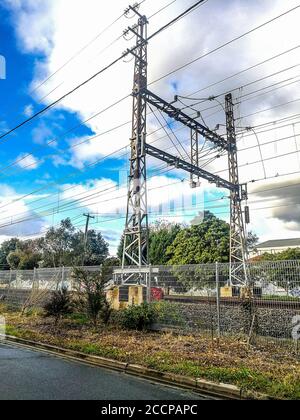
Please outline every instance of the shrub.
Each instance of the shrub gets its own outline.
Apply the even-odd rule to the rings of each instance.
[[[143,305],[137,306],[131,306],[121,312],[121,324],[123,328],[136,330],[140,331],[149,329],[156,319],[156,313],[153,305],[146,303],[141,304]]]
[[[76,284],[78,299],[78,305],[87,315],[95,327],[97,326],[99,319],[106,325],[109,321],[111,313],[111,309],[106,297],[105,288],[108,278],[104,270],[96,272],[89,271],[81,268],[75,268],[73,274]]]
[[[158,324],[166,325],[170,325],[179,327],[184,326],[186,322],[181,310],[180,305],[171,302],[163,301],[159,301],[154,304],[154,308],[156,315],[156,320]]]
[[[73,308],[71,300],[71,296],[66,288],[63,288],[60,290],[52,292],[50,300],[44,304],[45,316],[48,317],[53,317],[55,321],[55,325],[57,325],[60,319],[64,316],[73,313]]]

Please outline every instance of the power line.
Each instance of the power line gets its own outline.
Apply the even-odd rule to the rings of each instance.
[[[129,95],[124,97],[102,110],[98,112],[88,119],[78,125],[75,126],[70,129],[61,136],[57,137],[46,143],[43,147],[50,145],[57,141],[75,129],[82,125],[83,125],[92,119],[102,114],[113,107],[119,104],[130,97]],[[5,167],[0,169],[0,173],[13,166],[14,166],[32,155],[32,151],[22,156],[15,161],[9,165]],[[101,135],[96,135],[74,145],[69,147],[69,149],[75,148],[98,137],[103,134],[99,134]],[[255,93],[259,91],[263,90],[284,82],[291,79],[287,79],[287,80],[273,84],[258,90],[248,93],[240,97],[245,97]],[[27,165],[22,168],[23,170],[28,168],[43,160],[44,159],[40,159],[40,160],[31,164]],[[218,105],[204,109],[202,112],[211,109],[217,108]],[[130,121],[124,123],[116,128],[120,128],[130,123]],[[180,142],[176,136],[175,131],[171,129],[172,133],[180,144]],[[250,82],[248,85],[256,83],[262,80],[261,79],[254,81]],[[184,109],[189,108],[198,113],[198,111],[187,105]],[[165,119],[166,124],[165,126],[161,125],[162,129],[165,129],[166,126],[170,128],[168,124]],[[275,74],[264,77],[267,78],[272,76]],[[266,94],[270,93],[275,90],[273,90],[266,93]],[[45,157],[54,156],[52,154]],[[249,99],[252,100],[258,96]],[[41,149],[40,145],[37,149]],[[203,118],[200,111],[200,116]],[[287,70],[285,69],[280,72]],[[221,96],[220,94],[216,97]],[[192,106],[197,105],[196,103]],[[204,119],[203,121],[206,126]],[[289,86],[286,85],[282,87]],[[300,80],[295,81],[299,82]],[[154,113],[152,108],[153,115]],[[184,106],[185,104],[182,102]],[[185,148],[184,151],[186,153]],[[234,89],[237,90],[238,88]]]
[[[238,90],[244,89],[247,87],[265,80],[271,77],[273,77],[283,73],[294,69],[300,66],[300,62],[296,64],[285,68],[266,76],[260,78],[235,88],[226,91],[216,95],[212,95],[211,97],[207,98],[199,98],[199,99],[187,96],[184,96],[178,95],[178,97],[183,99],[190,100],[201,101],[201,102],[193,104],[192,106],[194,106],[204,102],[213,100],[226,95],[226,94],[234,92]],[[280,83],[282,83],[286,81],[292,80],[292,78],[290,78]],[[241,98],[247,95],[244,95],[239,98]],[[275,85],[270,85],[273,86]],[[257,92],[259,91],[258,89]]]
[[[65,206],[62,206],[62,210],[56,207],[43,212],[38,215],[19,220],[1,225],[0,224],[0,229],[29,221],[30,221],[34,220],[53,215],[54,214],[58,214],[71,211],[70,210],[70,208],[66,208],[66,206],[70,206],[71,205],[71,209],[74,210],[81,208],[86,208],[87,206],[86,204],[81,206],[74,207],[70,204],[66,204]],[[113,199],[110,199],[112,198],[106,200],[94,203],[89,203],[89,207],[90,206],[106,203],[104,202],[110,202],[116,200],[118,200],[122,197],[117,197]],[[170,184],[170,183],[163,186],[156,187],[149,189],[149,191],[168,187],[177,184],[182,183],[182,181],[174,183]],[[122,196],[126,198],[127,195]],[[1,219],[4,220],[6,219]]]
[[[85,124],[102,113],[130,97],[130,94],[125,97],[119,100],[105,109],[98,112],[91,117],[79,124],[73,127],[62,135],[64,136],[79,127]],[[258,64],[254,66],[250,67],[250,69],[256,66],[271,60],[296,49],[300,47],[300,46],[296,46],[296,47],[281,53]],[[264,78],[253,81],[248,84],[242,87],[245,87],[258,82],[264,79],[288,70],[292,68],[290,67],[268,76]],[[26,154],[15,161],[16,164],[22,161],[31,156],[32,151],[31,153]],[[58,139],[57,137],[47,143],[45,145],[49,145],[63,137],[61,135]],[[214,107],[207,108],[202,111],[204,111],[218,107],[219,106],[212,106]],[[13,163],[2,169],[6,169],[14,165]],[[257,91],[244,95],[245,96],[255,93]],[[242,71],[243,72],[247,71],[249,68]],[[233,89],[236,90],[241,88],[241,87]],[[85,141],[87,142],[90,140],[88,139]],[[221,94],[217,95],[221,97]],[[23,169],[25,169],[29,166],[27,166]],[[172,1],[169,5],[173,3]],[[221,82],[217,82],[217,84],[219,83]],[[268,86],[270,87],[274,85]],[[183,97],[186,98],[190,97]]]
[[[59,98],[50,104],[34,114],[13,128],[9,130],[0,136],[0,140],[6,137],[14,132],[23,126],[27,124],[54,107],[65,99],[69,96],[76,92],[99,76],[111,68],[127,56],[135,51],[139,46],[135,46],[123,53],[117,58],[101,69],[84,81],[82,82]],[[148,37],[148,42],[155,37],[167,29],[185,16],[196,8],[202,3],[206,2],[208,0],[199,0],[193,5],[187,9],[182,13],[172,20]]]
[[[273,110],[273,109],[277,109],[277,108],[292,104],[300,101],[300,98],[297,98],[297,99],[287,102],[274,106],[273,107],[258,111],[254,113],[247,115],[241,117],[236,120],[241,120],[256,115]]]
[[[97,54],[97,58],[98,57],[113,46],[116,43],[123,38],[124,38],[124,33],[121,34],[121,35],[117,37],[112,41]],[[160,13],[167,8],[177,1],[178,0],[173,0],[172,2],[161,8],[148,18],[149,20]],[[48,97],[55,91],[65,83],[63,82],[62,82],[42,98],[41,98],[39,102],[41,102]],[[138,4],[136,5],[140,5],[146,1],[147,0],[143,0]],[[119,19],[124,16],[124,14],[122,14]],[[64,65],[62,68],[65,67]]]
[[[233,89],[231,89],[226,92],[205,99],[203,98],[194,104],[188,105],[183,102],[179,99],[178,100],[185,106],[181,110],[190,109],[195,112],[200,112],[193,108],[194,107],[208,101],[217,101],[218,105],[211,106],[199,111],[202,112],[218,108],[221,106],[224,111],[224,106],[216,99],[227,94],[234,91],[241,90],[249,86],[260,82],[261,81],[288,70],[291,68],[288,68],[273,74],[264,77],[251,82],[246,85],[243,85]],[[282,86],[280,86],[267,92],[255,96],[242,101],[241,99],[270,88],[293,80],[299,76],[299,74],[295,76],[278,82],[272,83],[272,84],[240,96],[238,101],[234,105],[239,105],[245,102],[265,95],[275,91],[299,82],[300,79]],[[198,99],[179,96],[177,98],[185,98],[198,101]],[[298,63],[295,67],[300,66]]]
[[[151,19],[156,16],[156,15],[160,13],[176,2],[178,0],[174,0],[172,1],[165,6],[164,6],[157,11],[151,15],[150,15],[148,19],[150,20]]]
[[[161,127],[171,142],[181,158],[184,159],[183,156],[179,150],[177,146],[174,142],[172,138],[165,127],[165,125],[164,127],[154,111],[151,105],[149,105],[150,109],[151,109],[154,116],[158,123]],[[172,132],[172,133],[175,137],[177,141],[184,151],[185,154],[187,154],[186,150],[184,149],[179,140],[175,135],[173,131]],[[169,126],[168,125],[166,121],[164,117],[164,119],[167,126]],[[162,113],[159,114],[163,117]]]
[[[289,152],[284,154],[276,155],[278,156],[273,156],[268,158],[264,158],[263,161],[266,162],[272,160],[279,159],[277,158],[285,157],[293,155],[297,153],[299,153],[299,151],[292,151],[294,152]],[[254,165],[255,164],[261,163],[261,160],[257,160],[259,161],[256,161],[248,163],[241,165],[239,165],[239,168],[250,166]],[[214,175],[219,174],[226,171],[228,169],[222,169],[224,170],[220,170],[214,173]],[[268,178],[264,178],[263,180],[267,179]]]
[[[225,82],[229,80],[247,72],[254,69],[255,68],[274,60],[292,52],[300,48],[300,45],[296,45],[295,47],[291,48],[271,57],[244,69],[216,82],[213,83],[205,87],[193,92],[186,96],[188,98],[191,96],[206,90],[213,87],[217,85]]]
[[[300,8],[300,5],[295,6],[297,7],[292,8],[281,14],[246,32],[225,43],[206,53],[187,63],[183,65],[161,77],[152,82],[151,84],[156,83],[173,74],[193,64],[201,59],[205,58],[210,55],[237,41],[254,32],[266,26],[271,23],[272,23],[294,11]]]
[[[52,73],[45,79],[36,87],[35,87],[33,91],[30,92],[30,95],[32,95],[52,78],[62,70],[83,52],[91,45],[96,41],[120,20],[124,17],[124,13],[123,13],[118,17],[113,21],[113,22],[108,25],[99,33],[86,44],[81,48],[65,62],[58,69]],[[139,6],[147,0],[143,0],[137,4],[139,5]]]

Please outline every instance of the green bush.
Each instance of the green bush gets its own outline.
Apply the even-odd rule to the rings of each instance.
[[[153,305],[146,303],[141,304],[143,305],[137,306],[131,306],[121,312],[121,324],[123,328],[127,329],[136,330],[140,331],[149,329],[156,320],[156,313],[155,309]]]
[[[77,293],[77,309],[80,309],[84,311],[92,323],[95,328],[100,320],[106,326],[109,322],[112,311],[109,304],[106,299],[105,287],[109,277],[105,268],[98,271],[94,272],[80,268],[74,268],[73,273],[73,277],[76,283]]]

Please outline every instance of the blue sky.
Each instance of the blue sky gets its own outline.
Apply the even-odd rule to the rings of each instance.
[[[132,83],[132,63],[121,62],[109,72],[63,102],[46,114],[23,127],[0,142],[0,173],[2,225],[8,224],[8,215],[14,221],[21,217],[32,218],[28,222],[0,228],[0,239],[16,235],[22,237],[40,232],[65,217],[74,218],[78,227],[84,224],[83,212],[109,213],[105,221],[102,216],[96,219],[94,227],[103,231],[114,253],[125,220],[111,221],[113,215],[123,217],[126,203],[126,176],[130,127],[131,98],[108,110],[103,110],[130,92]],[[95,0],[88,0],[83,9],[83,2],[79,1],[71,7],[67,0],[40,1],[22,0],[4,0],[0,6],[0,55],[5,57],[7,65],[7,79],[0,81],[0,129],[2,133],[59,97],[128,48],[135,41],[115,40],[131,22],[124,18],[100,36],[79,56],[32,93],[33,88],[38,86],[100,32],[127,7],[127,0],[118,0],[99,15],[100,4]],[[252,2],[237,0],[228,3],[225,10],[221,0],[212,0],[149,45],[149,81],[156,80],[160,76],[262,22],[275,16],[289,7],[278,1]],[[294,46],[298,41],[293,25],[300,15],[297,11],[276,24],[238,42],[203,60],[154,84],[151,89],[170,101],[176,93],[187,94]],[[171,172],[158,162],[149,159],[149,201],[154,213],[151,220],[161,217],[189,223],[203,206],[228,220],[228,201],[220,199],[228,194],[203,183],[201,188],[195,191],[189,189],[188,176],[178,171]],[[296,216],[286,215],[287,211],[259,210],[251,227],[265,240],[273,237],[272,227],[276,226],[277,236],[300,236],[300,225]],[[287,57],[228,81],[200,94],[208,96],[233,88],[282,69],[282,67],[300,62],[299,50]],[[295,90],[285,88],[265,98],[242,104],[237,111],[243,115],[297,98]],[[258,150],[254,148],[253,152],[241,154],[241,177],[244,182],[264,176],[261,163],[248,166],[248,162],[259,158]],[[154,31],[194,2],[190,0],[179,0],[150,21],[150,32]],[[300,105],[296,103],[287,107],[250,118],[241,122],[241,126],[254,125],[296,113]],[[160,128],[155,118],[149,116],[148,127],[149,141],[155,141],[158,146],[178,154],[163,131],[152,134]],[[282,75],[235,93],[235,96],[278,82],[289,76],[297,77],[297,67]],[[221,107],[214,112],[207,110],[203,114],[211,128],[224,123],[224,116]],[[189,132],[172,123],[167,130],[176,144],[177,140],[169,128],[177,131],[177,138],[188,148]],[[271,161],[267,169],[268,177],[283,173],[287,162]],[[206,169],[214,172],[227,167],[226,158],[206,164]],[[147,0],[142,10],[149,16],[159,8]],[[38,213],[46,208],[60,210],[59,214],[38,218]],[[170,218],[170,203],[175,202],[180,209],[185,202],[185,211],[178,211]],[[242,146],[257,145],[257,138],[253,135],[241,141]],[[277,149],[263,148],[266,158],[280,151],[280,144]],[[290,168],[297,168],[297,155],[287,161]],[[257,201],[265,198],[256,187],[252,192]],[[273,186],[276,180],[261,183],[262,188]],[[270,198],[277,204],[285,197],[275,195]],[[87,123],[66,134],[71,129],[89,118]],[[120,153],[105,157],[119,149],[128,147]],[[114,190],[121,179],[121,191]],[[71,201],[83,196],[85,202]],[[98,111],[103,111],[98,117],[90,119]],[[121,128],[105,133],[120,124]],[[99,159],[103,160],[97,166],[92,164]],[[69,202],[66,212],[61,206]],[[162,207],[165,215],[157,216]],[[296,5],[296,1],[290,0],[290,7]],[[286,37],[278,37],[283,30]],[[262,143],[270,139],[259,138]],[[234,21],[229,24],[230,15]],[[212,30],[212,21],[216,29]]]

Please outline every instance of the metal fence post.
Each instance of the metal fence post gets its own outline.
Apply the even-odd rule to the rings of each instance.
[[[32,289],[38,289],[36,281],[36,269],[34,266],[33,273],[33,280]]]
[[[219,264],[217,261],[216,266],[216,294],[217,312],[217,334],[218,340],[220,340],[221,334],[221,322],[220,303],[220,291],[219,272]]]
[[[149,268],[148,280],[147,291],[147,302],[150,303],[151,303],[151,293],[152,277],[152,266],[150,263]]]
[[[62,274],[61,278],[62,288],[64,288],[65,278],[65,268],[66,267],[62,266]]]
[[[6,297],[7,301],[9,300],[11,292],[12,286],[12,282],[13,272],[11,268],[10,267],[9,282],[8,289]]]

